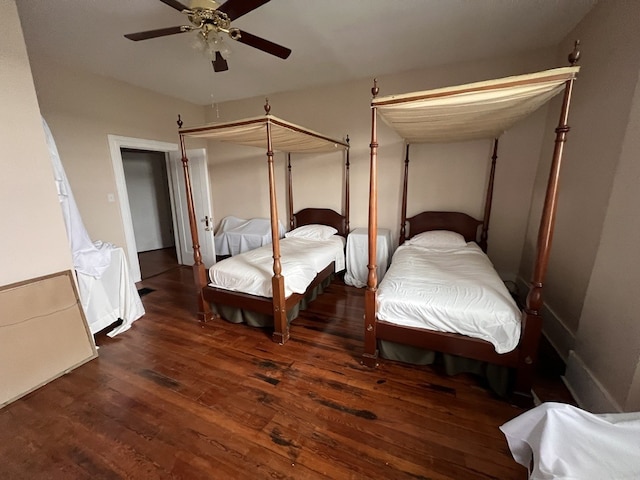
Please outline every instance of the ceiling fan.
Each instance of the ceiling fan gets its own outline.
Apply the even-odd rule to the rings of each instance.
[[[190,25],[184,25],[139,32],[123,35],[128,39],[137,41],[194,31],[198,31],[200,48],[211,56],[214,71],[219,72],[228,70],[228,66],[225,56],[230,51],[222,40],[221,33],[226,33],[231,39],[286,60],[292,51],[285,47],[231,26],[231,22],[259,7],[269,2],[271,0],[228,0],[221,5],[214,0],[191,0],[189,8],[176,0],[160,0],[165,4],[181,12],[188,17]]]

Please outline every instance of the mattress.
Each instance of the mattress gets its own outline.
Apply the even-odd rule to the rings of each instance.
[[[377,295],[377,318],[393,324],[461,334],[488,341],[493,344],[497,353],[507,353],[517,346],[520,337],[521,323],[521,313],[487,256],[475,243],[469,242],[466,246],[455,248],[431,248],[409,245],[399,247],[393,257],[391,266],[379,287]]]
[[[315,240],[300,238],[285,238],[280,241],[281,262],[285,288],[285,298],[294,293],[304,293],[317,274],[326,268],[331,262],[335,262],[335,272],[345,269],[345,256],[344,252],[345,238],[335,235],[327,240]],[[270,298],[272,297],[273,257],[272,245],[265,246],[228,258],[217,263],[209,269],[210,286]]]

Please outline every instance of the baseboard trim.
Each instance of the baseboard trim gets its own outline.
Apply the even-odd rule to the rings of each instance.
[[[566,364],[568,360],[570,352],[574,347],[575,343],[575,335],[564,323],[560,318],[548,305],[544,304],[542,310],[542,316],[544,320],[543,325],[543,333],[549,342],[564,362]],[[529,284],[522,277],[518,277],[516,282],[518,290],[524,298],[525,296],[529,289]],[[525,298],[520,299],[524,302]]]
[[[561,378],[580,407],[593,413],[614,413],[623,411],[620,405],[616,402],[588,368],[579,356],[572,350],[568,358],[566,374]]]

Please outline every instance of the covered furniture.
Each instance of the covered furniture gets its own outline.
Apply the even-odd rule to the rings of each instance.
[[[572,479],[627,480],[640,478],[640,412],[609,414],[593,414],[568,404],[550,402],[539,405],[499,427],[505,436],[514,459],[528,469],[530,480]]]
[[[579,68],[575,64],[579,56],[577,46],[569,57],[572,66],[537,73],[401,95],[377,98],[378,88],[375,82],[373,87],[370,171],[369,232],[377,230],[377,121],[378,115],[406,141],[400,244],[422,232],[438,231],[453,232],[462,236],[465,242],[477,242],[481,250],[486,252],[499,136],[504,131],[558,94],[564,93],[546,196],[540,224],[534,273],[524,309],[519,315],[519,325],[510,334],[516,337],[499,349],[483,335],[470,336],[455,328],[434,328],[433,321],[428,328],[390,322],[381,311],[377,277],[377,237],[369,233],[369,270],[365,295],[365,343],[363,362],[369,366],[377,366],[379,341],[388,341],[466,358],[515,370],[515,376],[510,394],[516,403],[530,404],[532,378],[542,326],[541,308],[543,283],[548,263],[555,218],[559,174],[563,148],[569,128],[567,121],[572,88]],[[407,219],[407,192],[410,144],[416,143],[464,141],[484,138],[493,139],[494,145],[483,220],[477,220],[462,212],[425,212]],[[423,292],[423,299],[406,293],[405,302],[434,302],[433,296]],[[380,290],[393,274],[394,260]]]
[[[55,183],[65,223],[74,265],[80,299],[90,331],[93,335],[119,321],[121,322],[107,333],[112,337],[129,329],[133,323],[144,315],[145,311],[134,283],[130,275],[128,264],[123,249],[109,243],[98,241],[92,242],[82,220],[63,166],[52,134],[45,120],[42,119],[45,136],[53,169]]]
[[[216,123],[198,127],[182,128],[182,121],[178,120],[181,147],[194,256],[193,270],[198,290],[198,316],[203,322],[215,318],[210,304],[243,309],[272,317],[274,341],[283,345],[289,338],[289,314],[317,287],[333,274],[336,266],[333,261],[323,267],[315,276],[302,294],[288,289],[283,267],[288,260],[283,257],[279,235],[279,219],[277,207],[274,166],[274,151],[288,153],[288,189],[289,229],[293,230],[303,226],[322,225],[332,227],[338,235],[346,237],[349,226],[349,189],[348,185],[349,173],[348,141],[337,140],[270,115],[270,106],[267,101],[265,105],[265,116],[224,123]],[[269,176],[269,193],[271,236],[272,274],[268,291],[271,295],[260,295],[210,285],[207,272],[202,262],[196,225],[185,143],[185,137],[203,138],[241,145],[258,147],[266,150]],[[291,168],[291,154],[341,152],[345,158],[345,173],[344,214],[323,208],[306,208],[294,214]],[[233,257],[218,263],[229,262]]]
[[[223,256],[233,256],[272,243],[270,218],[260,218],[244,219],[233,216],[228,216],[223,218],[214,236],[215,249],[216,255]],[[279,239],[284,236],[285,229],[281,222],[278,222]]]
[[[346,262],[347,268],[344,276],[344,280],[347,285],[354,286],[360,288],[366,286],[368,273],[367,265],[368,259],[368,232],[366,228],[357,228],[350,232],[347,238]],[[378,228],[377,239],[377,277],[380,282],[386,273],[393,254],[393,241],[390,229],[382,228]]]

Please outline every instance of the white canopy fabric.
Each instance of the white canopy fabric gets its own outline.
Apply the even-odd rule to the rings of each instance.
[[[400,95],[375,98],[371,105],[376,108],[378,113],[385,123],[395,130],[407,143],[444,143],[497,137],[516,123],[540,107],[564,89],[565,82],[575,77],[580,67],[574,66],[549,70],[536,73],[516,76]]]
[[[179,133],[184,136],[209,139],[241,145],[267,148],[267,133],[266,128],[267,124],[271,124],[272,149],[276,151],[291,153],[323,153],[348,149],[348,144],[340,140],[332,139],[321,134],[270,115],[260,117],[252,118],[232,122],[218,123],[180,129]]]

